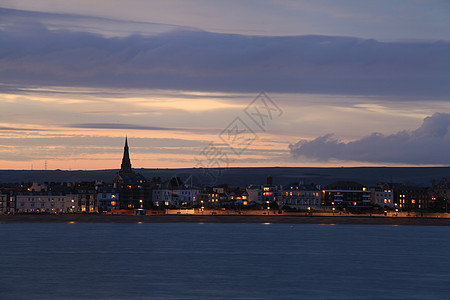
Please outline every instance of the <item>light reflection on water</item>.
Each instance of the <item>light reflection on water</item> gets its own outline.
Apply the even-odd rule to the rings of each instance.
[[[327,226],[313,225],[271,224],[225,224],[52,224],[0,224],[0,299],[87,299],[313,299],[447,299],[450,292],[450,263],[448,259],[450,252],[450,232],[447,227],[346,225]]]

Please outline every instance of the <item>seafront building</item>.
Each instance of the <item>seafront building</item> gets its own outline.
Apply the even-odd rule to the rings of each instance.
[[[252,185],[247,188],[246,191],[248,195],[248,202],[250,203],[255,202],[259,204],[265,205],[269,205],[276,204],[281,206],[283,202],[283,189],[282,185],[273,185],[273,181],[272,177],[267,177],[266,184],[260,185]]]
[[[371,207],[371,193],[369,189],[365,186],[361,184],[355,182],[349,181],[339,181],[326,186],[321,192],[321,198],[322,206],[335,208],[342,209],[366,209]]]
[[[394,198],[394,190],[387,184],[378,184],[377,186],[373,187],[370,188],[371,196],[371,202],[373,205],[377,205],[382,208],[393,208],[395,207]]]
[[[236,189],[231,189],[226,193],[224,194],[227,196],[225,202],[230,206],[234,206],[245,207],[249,205],[248,195],[247,191],[245,189],[235,188]]]
[[[199,189],[193,188],[192,187],[188,188],[181,180],[181,179],[177,177],[170,180],[160,183],[156,184],[152,191],[152,197],[153,203],[155,207],[182,207],[191,206],[195,204],[197,200],[199,192]]]
[[[39,212],[54,213],[71,213],[78,212],[79,208],[78,201],[76,201],[76,195],[65,195],[56,193],[48,192],[27,192],[16,195],[16,201],[17,205],[16,212],[19,213],[35,213]]]
[[[305,185],[301,183],[296,184],[291,184],[284,187],[283,192],[283,206],[294,209],[301,210],[320,209],[321,205],[320,186],[312,184],[308,185]]]
[[[217,208],[221,206],[221,204],[220,200],[224,201],[228,200],[222,188],[204,187],[199,190],[195,203],[195,206],[201,207],[205,207]]]
[[[16,192],[14,196],[16,204],[16,208],[15,212],[20,213],[72,213],[79,212],[80,210],[79,202],[77,200],[77,190],[73,188],[70,184],[64,183],[46,183],[42,184],[35,182],[28,187]]]
[[[9,195],[5,194],[0,194],[0,214],[4,214],[9,212],[9,204],[8,206]]]
[[[117,210],[120,209],[120,196],[119,189],[115,187],[113,186],[115,185],[103,185],[98,187],[98,194],[97,198],[98,200],[99,212],[109,212],[113,210]]]
[[[394,187],[395,203],[398,205],[399,209],[408,211],[415,210],[425,209],[429,207],[431,200],[432,202],[432,197],[430,194],[429,188],[424,187],[410,186],[402,184],[399,184]]]
[[[77,203],[78,207],[81,212],[92,213],[97,213],[99,210],[99,206],[97,188],[95,184],[94,185],[87,183],[81,183],[76,186],[76,196],[75,200]]]
[[[432,184],[432,188],[430,190],[430,208],[436,211],[442,211],[449,212],[450,206],[450,182],[448,182],[446,178],[443,178],[439,181],[433,180]]]

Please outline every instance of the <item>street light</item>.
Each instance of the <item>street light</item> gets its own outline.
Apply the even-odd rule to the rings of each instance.
[[[335,212],[334,202],[332,202],[332,207],[333,205],[332,210],[332,211],[333,217]]]
[[[142,210],[143,206],[143,200],[141,200],[143,199],[139,200],[140,204],[140,207]]]
[[[398,212],[397,203],[394,204],[395,208],[396,216],[398,216]]]
[[[267,214],[269,215],[270,206],[269,205],[269,200],[266,201],[267,207]]]
[[[203,216],[204,205],[203,207],[203,200],[201,200],[201,212]]]

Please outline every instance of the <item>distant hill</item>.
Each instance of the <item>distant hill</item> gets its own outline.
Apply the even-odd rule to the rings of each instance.
[[[274,184],[288,184],[294,182],[314,183],[324,185],[341,180],[351,180],[367,185],[373,185],[378,182],[400,182],[425,186],[430,186],[433,179],[439,180],[443,177],[450,178],[450,167],[385,167],[323,168],[293,167],[263,167],[259,168],[231,168],[222,170],[216,169],[185,168],[181,169],[134,169],[149,179],[160,176],[163,180],[176,176],[188,182],[197,185],[211,185],[227,183],[231,186],[245,187],[251,184],[261,184],[266,182],[266,176],[272,176]],[[46,171],[38,170],[34,171],[26,170],[0,170],[0,183],[31,182],[73,182],[102,180],[110,183],[118,170],[111,170],[75,171],[52,170]]]

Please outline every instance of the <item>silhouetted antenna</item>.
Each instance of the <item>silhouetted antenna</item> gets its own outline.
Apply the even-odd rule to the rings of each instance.
[[[47,170],[47,160],[45,160],[45,170]]]

